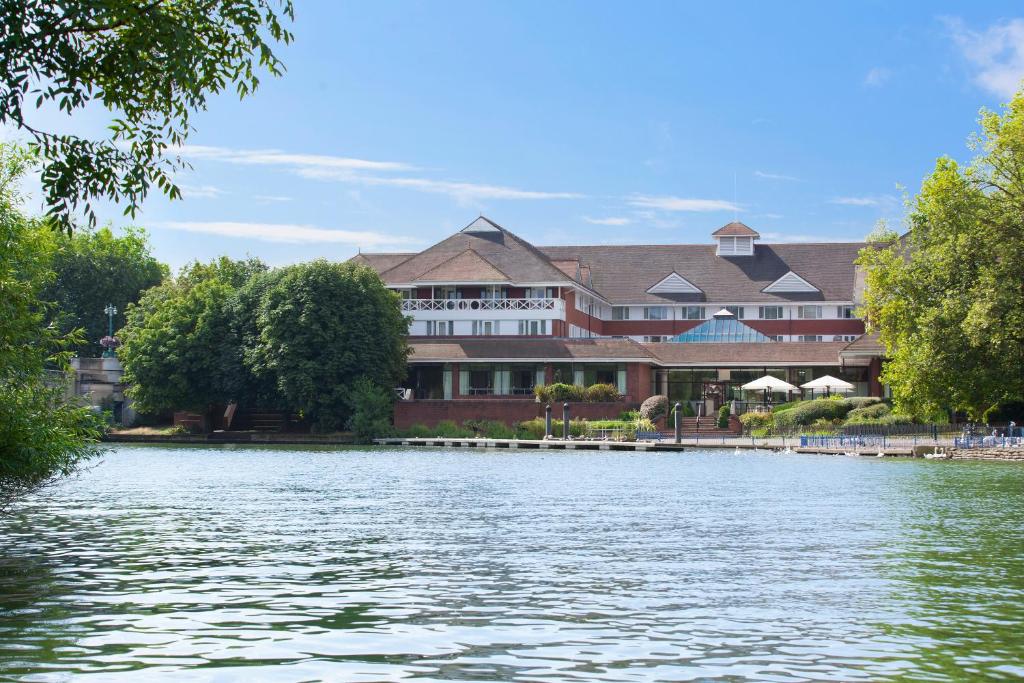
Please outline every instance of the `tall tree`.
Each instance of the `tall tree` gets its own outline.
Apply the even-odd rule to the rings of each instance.
[[[386,389],[392,389],[405,375],[408,350],[406,338],[408,323],[401,313],[397,294],[387,289],[374,271],[361,265],[332,263],[322,259],[308,263],[287,267],[261,298],[258,317],[260,336],[257,348],[247,356],[258,372],[271,373],[276,377],[278,388],[293,409],[302,412],[319,432],[336,430],[345,426],[352,412],[357,381],[363,380]]]
[[[126,203],[125,213],[133,215],[153,185],[174,199],[181,196],[171,177],[184,163],[168,152],[185,142],[191,130],[191,113],[205,108],[209,97],[232,88],[243,98],[258,88],[260,68],[275,76],[282,74],[283,65],[271,49],[274,42],[290,43],[292,36],[282,23],[293,18],[292,0],[0,0],[0,121],[27,133],[43,155],[42,182],[50,212],[70,231],[72,214],[80,207],[95,225],[92,202],[102,198]],[[111,113],[110,138],[97,140],[41,129],[33,123],[32,109],[51,109],[70,115],[96,102]]]
[[[1000,404],[1024,400],[1024,90],[999,113],[981,110],[981,132],[971,137],[969,147],[978,154],[967,168],[947,157],[940,158],[915,199],[909,219],[910,230],[904,237],[873,245],[862,252],[858,263],[866,269],[865,312],[869,328],[878,331],[889,355],[881,377],[891,388],[899,410],[923,416],[948,407],[964,411],[977,420]]]
[[[96,357],[103,351],[98,341],[108,333],[108,318],[104,310],[107,304],[113,304],[117,310],[113,323],[115,331],[121,327],[128,304],[136,302],[144,290],[159,284],[168,274],[168,268],[151,255],[146,233],[141,228],[126,227],[118,237],[109,228],[77,230],[72,236],[60,235],[55,237],[55,251],[51,266],[55,276],[43,290],[41,296],[43,300],[56,302],[55,321],[62,333],[81,329],[86,340],[74,349],[80,356]]]
[[[52,240],[17,208],[19,201],[14,188],[29,163],[28,154],[0,145],[0,510],[25,494],[72,472],[81,462],[96,454],[100,425],[91,412],[69,401],[62,385],[60,373],[49,373],[48,367],[66,371],[70,345],[76,341],[75,337],[62,335],[45,323],[50,308],[39,299],[40,291],[53,275],[49,268]]]
[[[176,409],[204,411],[212,404],[235,400],[246,390],[248,370],[242,364],[242,351],[233,320],[232,299],[248,279],[264,271],[267,267],[255,259],[238,261],[222,258],[209,264],[196,263],[186,267],[177,277],[145,292],[138,303],[128,307],[125,327],[119,332],[122,342],[118,355],[125,368],[124,381],[131,386],[128,391],[139,412],[154,413]]]

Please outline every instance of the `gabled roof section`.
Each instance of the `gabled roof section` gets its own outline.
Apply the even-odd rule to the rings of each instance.
[[[400,264],[416,254],[411,253],[360,253],[349,259],[349,262],[359,263],[368,266],[380,274]]]
[[[647,293],[658,294],[686,294],[701,293],[702,290],[680,275],[674,271],[654,285],[647,289]]]
[[[509,282],[509,277],[470,248],[463,252],[442,263],[418,277],[418,281],[429,282]]]
[[[855,259],[865,243],[786,243],[782,244],[759,244],[753,255],[742,258],[719,258],[714,244],[650,245],[579,245],[544,247],[544,252],[553,260],[578,259],[592,269],[593,289],[613,305],[661,304],[704,301],[726,303],[781,303],[793,301],[854,301]],[[685,273],[686,279],[702,290],[704,294],[660,294],[648,292],[654,278],[672,272]],[[818,289],[799,293],[779,293],[764,289],[791,271],[797,273]]]
[[[727,224],[712,233],[712,237],[733,236],[746,236],[758,238],[761,236],[758,233],[744,223],[738,221],[734,221]]]
[[[481,215],[475,220],[464,228],[463,228],[461,232],[468,233],[492,233],[501,232],[501,228],[496,224],[485,217]]]
[[[495,282],[530,283],[547,283],[574,282],[573,278],[555,266],[547,256],[532,245],[485,217],[481,216],[464,229],[406,260],[381,275],[386,283],[393,285],[415,283],[429,274],[430,281],[438,281],[438,272],[432,272],[442,264],[467,251],[471,251],[501,275],[495,275]],[[459,264],[468,266],[470,260],[476,264],[472,269],[472,282],[481,282],[485,271],[474,258],[465,257]],[[575,256],[566,256],[559,260],[576,260]],[[448,281],[458,281],[453,277]]]
[[[791,270],[761,290],[768,293],[797,293],[820,292],[818,288]]]

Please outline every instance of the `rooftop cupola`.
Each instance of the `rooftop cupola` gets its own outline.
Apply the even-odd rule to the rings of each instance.
[[[717,255],[730,257],[737,256],[752,256],[754,252],[754,241],[760,237],[758,233],[742,222],[735,221],[727,224],[712,233],[713,238],[717,241]]]

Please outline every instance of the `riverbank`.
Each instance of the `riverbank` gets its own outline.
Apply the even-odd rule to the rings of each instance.
[[[312,434],[303,433],[220,431],[203,434],[172,433],[153,431],[125,430],[108,432],[103,438],[103,442],[118,443],[148,443],[159,444],[163,443],[192,444],[252,444],[311,445],[351,445],[356,442],[350,433]]]
[[[799,439],[777,437],[760,439],[740,437],[683,438],[678,445],[673,440],[629,442],[588,440],[528,440],[473,438],[413,438],[392,437],[373,440],[376,445],[391,446],[509,449],[514,450],[572,450],[652,452],[681,452],[689,450],[763,450],[804,454],[855,455],[867,457],[912,457],[951,460],[972,460],[1024,462],[1024,447],[956,449],[944,444],[892,444],[883,448],[871,447],[836,449],[813,447],[798,447]],[[102,440],[113,443],[175,444],[213,445],[217,444],[352,445],[356,442],[350,433],[314,434],[270,432],[214,432],[207,434],[183,434],[151,429],[111,431]]]

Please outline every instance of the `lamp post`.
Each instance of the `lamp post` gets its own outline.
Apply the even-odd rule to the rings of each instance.
[[[113,318],[118,312],[116,307],[112,304],[109,304],[105,307],[104,312],[108,317],[108,337],[105,341],[109,340],[109,344],[104,344],[105,348],[102,357],[109,358],[115,357],[114,347],[116,342],[115,342],[113,334]]]

